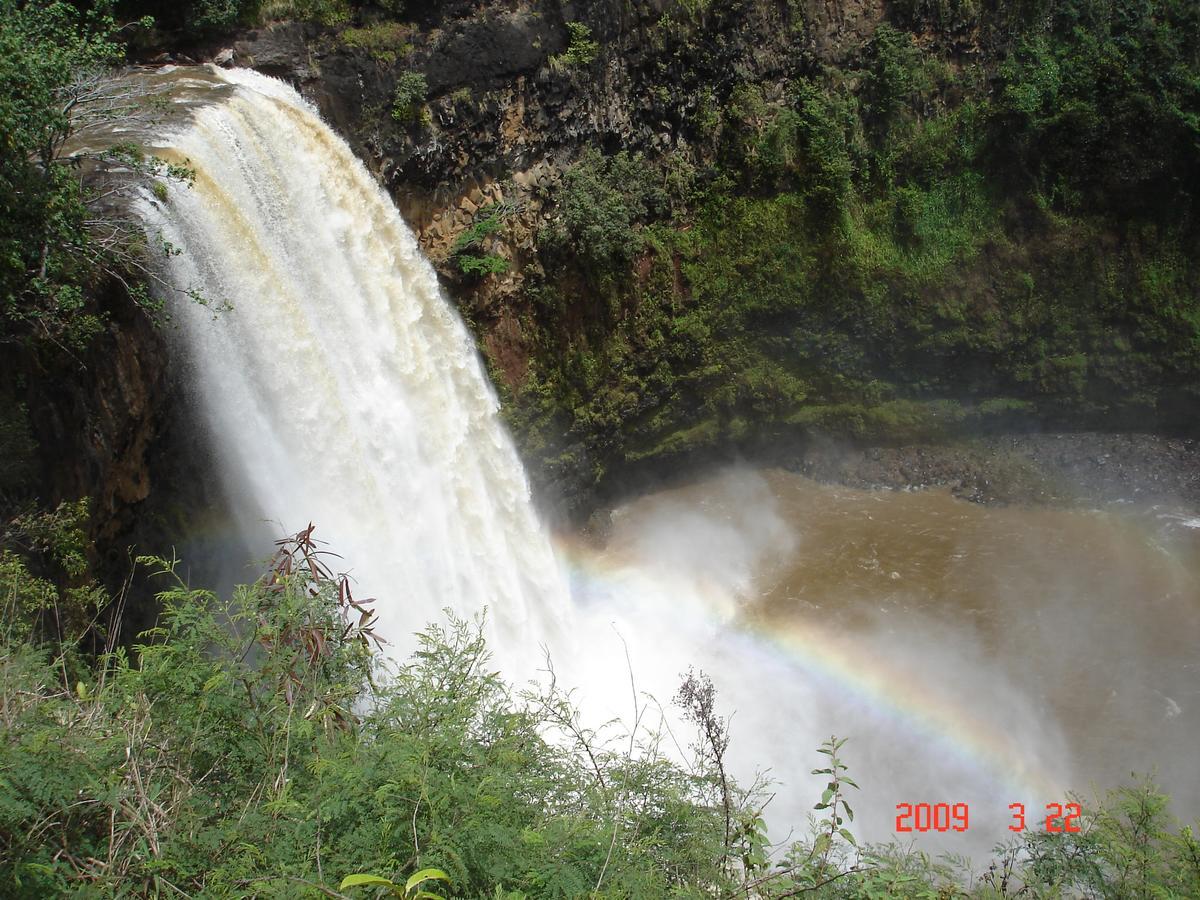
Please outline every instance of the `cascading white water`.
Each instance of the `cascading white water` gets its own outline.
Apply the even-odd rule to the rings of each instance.
[[[316,522],[319,536],[345,557],[362,592],[379,598],[380,629],[403,658],[411,635],[448,607],[467,617],[489,608],[489,645],[510,678],[533,674],[540,644],[550,649],[566,684],[583,688],[582,705],[598,722],[622,713],[631,724],[644,713],[643,689],[666,703],[692,663],[712,673],[728,710],[738,710],[735,771],[747,783],[756,766],[770,766],[791,791],[773,805],[776,824],[801,825],[815,791],[808,772],[817,742],[828,735],[829,708],[843,699],[752,633],[738,629],[739,604],[756,590],[753,574],[794,548],[769,495],[753,478],[742,504],[754,514],[736,525],[677,510],[652,530],[627,562],[577,552],[573,599],[533,506],[521,463],[497,416],[498,404],[468,333],[440,293],[436,277],[392,203],[345,144],[293,90],[272,78],[239,70],[210,73],[196,86],[220,97],[195,107],[185,124],[160,137],[161,152],[195,168],[195,185],[171,188],[165,201],[148,193],[137,202],[148,229],[184,251],[167,259],[167,280],[229,310],[183,302],[175,306],[190,376],[233,508],[257,553],[269,539]],[[1003,789],[973,763],[938,765],[937,782],[1000,801]],[[983,694],[1019,735],[1035,717],[998,670]],[[888,720],[868,705],[843,714],[877,751],[897,746]],[[1014,743],[1012,770],[1041,771],[1046,757]],[[886,835],[893,797],[878,797],[872,836]],[[909,761],[902,764],[910,774],[929,767]],[[588,577],[588,568],[604,568],[603,578]]]
[[[186,252],[169,258],[168,280],[230,310],[216,311],[194,303],[179,304],[177,314],[202,411],[243,528],[261,535],[267,521],[275,534],[316,522],[317,536],[346,558],[363,592],[379,596],[380,629],[393,642],[424,626],[444,606],[468,616],[487,606],[497,647],[553,630],[565,595],[549,541],[533,510],[523,469],[497,414],[498,405],[467,330],[441,295],[435,275],[398,212],[358,159],[295,91],[278,81],[246,70],[215,73],[234,87],[221,102],[198,107],[186,125],[161,139],[166,151],[195,169],[195,185],[172,189],[165,203],[148,195],[140,201],[146,226]]]

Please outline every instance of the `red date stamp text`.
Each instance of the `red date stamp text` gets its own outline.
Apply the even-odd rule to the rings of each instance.
[[[967,803],[900,803],[896,805],[897,813],[895,827],[896,833],[923,832],[966,832],[970,826],[969,808]],[[1048,833],[1079,833],[1081,829],[1079,823],[1082,811],[1078,803],[1049,803],[1045,805],[1044,830]],[[1021,803],[1011,803],[1008,808],[1013,818],[1008,827],[1011,832],[1023,832],[1027,826],[1026,806]]]

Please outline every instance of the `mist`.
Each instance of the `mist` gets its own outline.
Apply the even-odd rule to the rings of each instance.
[[[497,667],[513,682],[546,677],[543,651],[596,725],[615,716],[650,735],[661,721],[664,747],[686,759],[692,738],[671,701],[685,672],[696,667],[711,675],[732,731],[732,772],[745,785],[762,772],[775,782],[766,814],[776,840],[804,831],[822,782],[811,775],[818,745],[831,735],[849,739],[843,755],[862,788],[855,828],[860,840],[889,840],[898,803],[970,803],[972,826],[964,833],[913,835],[932,847],[970,853],[1006,837],[1009,804],[1026,803],[1033,824],[1046,803],[1063,801],[1067,788],[1113,783],[1123,771],[1160,769],[1183,814],[1194,813],[1198,786],[1189,766],[1198,743],[1195,646],[1200,646],[1198,532],[1192,512],[993,508],[964,502],[941,490],[885,492],[828,487],[784,472],[741,469],[634,501],[615,512],[612,538],[602,551],[567,537],[554,547],[531,501],[529,484],[470,335],[440,292],[435,274],[389,199],[350,150],[290,87],[251,72],[232,71],[205,76],[229,89],[223,102],[198,109],[189,125],[162,138],[165,149],[190,159],[197,182],[165,205],[150,192],[139,203],[147,228],[189,251],[164,261],[165,276],[180,289],[233,300],[233,312],[217,316],[193,303],[178,309],[181,358],[236,524],[256,557],[264,521],[294,533],[313,521],[356,578],[359,598],[378,597],[379,628],[395,661],[414,647],[413,634],[449,608],[462,618],[482,615]]]
[[[941,492],[872,492],[825,486],[786,473],[738,468],[691,486],[644,497],[615,511],[612,537],[603,552],[568,546],[578,636],[567,667],[588,713],[631,719],[630,681],[660,702],[679,753],[693,738],[669,703],[683,675],[693,665],[713,677],[722,713],[731,717],[730,762],[743,785],[764,772],[773,782],[767,816],[775,840],[803,833],[824,782],[808,774],[819,759],[814,750],[830,734],[849,739],[843,754],[862,790],[853,797],[856,836],[870,841],[911,840],[930,850],[979,855],[1013,834],[1011,804],[1024,804],[1028,828],[1042,828],[1046,805],[1117,786],[1133,772],[1155,772],[1185,818],[1198,810],[1192,748],[1200,742],[1195,713],[1196,680],[1188,643],[1197,633],[1195,560],[1129,512],[981,507]],[[969,803],[970,825],[965,833],[894,834],[898,803]]]

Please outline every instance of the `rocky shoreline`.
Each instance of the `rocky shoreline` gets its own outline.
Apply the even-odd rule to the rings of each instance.
[[[958,497],[980,503],[1104,504],[1118,501],[1169,502],[1200,510],[1200,441],[1145,434],[1119,434],[1085,432],[1014,434],[979,437],[952,444],[854,448],[829,442],[815,443],[783,463],[785,468],[824,482],[863,488],[909,489],[938,486],[947,487]]]
[[[703,480],[730,466],[778,467],[824,483],[864,490],[917,490],[943,487],[962,500],[989,505],[1029,505],[1095,507],[1115,503],[1162,504],[1200,515],[1200,440],[1141,433],[1049,432],[971,436],[954,442],[885,446],[858,446],[821,437],[811,438],[800,448],[795,445],[751,448],[675,461],[675,465],[637,473],[613,492],[596,499],[587,515],[576,518],[574,526],[566,525],[601,547],[611,534],[613,510],[641,496]],[[561,526],[570,520],[569,516],[559,520]]]

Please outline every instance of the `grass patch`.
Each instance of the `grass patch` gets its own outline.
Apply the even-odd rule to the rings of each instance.
[[[409,40],[415,31],[412,26],[391,22],[382,22],[359,28],[348,28],[339,33],[338,40],[344,47],[365,51],[375,60],[389,64],[395,63],[397,59],[407,56],[413,50]]]

